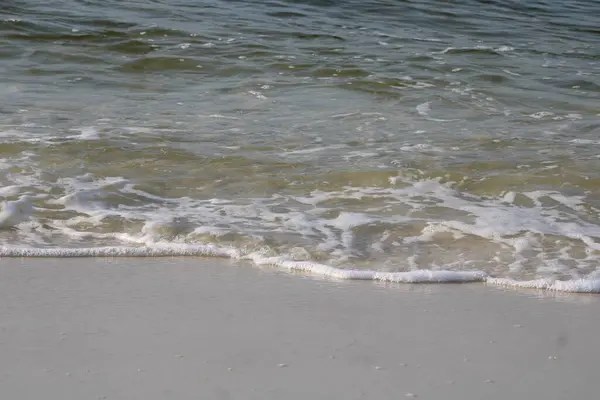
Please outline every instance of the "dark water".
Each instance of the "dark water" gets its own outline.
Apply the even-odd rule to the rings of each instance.
[[[4,255],[14,254],[15,245],[34,254],[75,248],[210,245],[236,250],[241,256],[258,255],[315,261],[348,269],[403,271],[418,269],[482,270],[488,275],[518,279],[596,279],[600,242],[600,3],[596,1],[203,1],[3,1],[0,14],[0,193],[7,201],[0,222]]]

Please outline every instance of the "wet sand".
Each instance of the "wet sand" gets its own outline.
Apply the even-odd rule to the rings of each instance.
[[[599,392],[597,338],[600,327],[600,296],[504,290],[482,284],[412,285],[330,280],[216,259],[189,258],[183,259],[16,259],[0,258],[0,397],[4,399],[279,399],[392,399],[405,398],[438,399],[593,399]]]

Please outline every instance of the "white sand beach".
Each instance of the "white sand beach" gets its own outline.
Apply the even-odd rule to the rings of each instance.
[[[507,291],[481,284],[419,285],[327,280],[215,259],[190,258],[136,259],[0,259],[0,399],[145,399],[395,399],[416,397],[422,399],[593,399],[599,392],[597,338],[600,327],[600,296],[556,294],[533,291]]]

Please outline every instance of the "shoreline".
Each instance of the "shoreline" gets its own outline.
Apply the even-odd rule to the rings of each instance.
[[[492,290],[480,284],[442,285],[410,285],[324,279],[308,275],[286,273],[270,268],[252,268],[235,261],[180,258],[130,259],[2,259],[0,266],[0,333],[0,396],[10,398],[163,399],[167,397],[182,399],[214,398],[233,399],[296,399],[317,398],[380,399],[414,397],[425,399],[503,399],[507,398],[558,399],[591,397],[600,390],[596,377],[595,334],[600,328],[597,312],[600,298],[587,295],[535,296],[536,292]]]
[[[121,247],[117,246],[78,248],[44,248],[0,247],[0,259],[94,259],[99,258],[126,259],[176,258],[196,257],[207,262],[237,261],[248,262],[257,267],[269,266],[283,271],[304,273],[341,280],[361,280],[413,284],[439,283],[472,283],[481,282],[488,286],[523,289],[533,289],[557,292],[578,293],[600,293],[600,279],[590,279],[584,278],[565,280],[550,278],[539,278],[531,280],[517,280],[492,276],[483,271],[473,270],[456,271],[452,270],[414,270],[402,272],[388,272],[384,271],[340,268],[312,261],[296,261],[281,257],[266,257],[257,253],[244,254],[237,249],[222,247],[211,244],[174,244],[164,245],[159,244],[152,246]]]

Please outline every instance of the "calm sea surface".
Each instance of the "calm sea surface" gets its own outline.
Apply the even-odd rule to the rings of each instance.
[[[438,280],[467,279],[472,271],[516,281],[539,279],[579,282],[584,285],[600,284],[600,1],[474,1],[329,1],[5,0],[0,4],[0,200],[6,199],[0,218],[0,256],[153,255],[223,255],[343,276],[371,269],[386,277],[415,276],[384,273],[424,270],[466,271],[466,276],[436,274]]]

